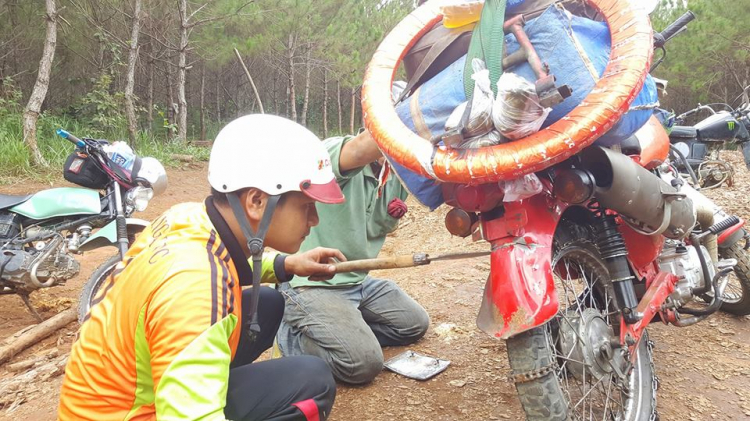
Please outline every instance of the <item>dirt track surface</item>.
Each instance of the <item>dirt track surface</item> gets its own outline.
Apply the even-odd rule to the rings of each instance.
[[[489,337],[475,327],[475,321],[485,281],[489,271],[489,262],[484,259],[439,263],[399,272],[383,272],[375,275],[394,279],[426,308],[431,317],[432,325],[425,338],[409,349],[452,361],[447,371],[426,382],[413,381],[385,371],[370,385],[363,387],[340,386],[331,420],[516,420],[524,418],[512,383],[508,378],[510,372],[503,342]],[[750,420],[750,320],[720,314],[701,324],[683,329],[656,323],[649,328],[655,344],[655,363],[661,386],[658,396],[658,407],[662,420]],[[383,255],[423,252],[434,254],[452,251],[483,251],[487,246],[451,237],[442,225],[446,210],[428,213],[410,200],[410,211],[403,219],[399,230],[387,239]],[[44,382],[32,382],[13,396],[0,396],[0,420],[55,420],[61,375]],[[115,252],[111,249],[88,253],[80,259],[82,266],[81,274],[64,285],[32,294],[32,299],[46,318],[76,303],[82,285],[97,265]],[[202,200],[208,190],[204,166],[169,172],[170,185],[166,195],[155,199],[142,217],[150,220],[175,203]],[[750,175],[737,154],[725,153],[724,157],[734,164],[737,174],[734,187],[710,191],[708,194],[728,210],[750,221]],[[13,333],[35,322],[17,296],[0,296],[0,342]],[[72,325],[15,357],[13,362],[27,359],[56,347],[61,354],[68,352],[78,325]],[[0,187],[0,192],[20,194],[51,187],[49,185],[23,184]],[[401,352],[407,348],[385,349],[386,359]],[[0,382],[14,375],[0,366]]]

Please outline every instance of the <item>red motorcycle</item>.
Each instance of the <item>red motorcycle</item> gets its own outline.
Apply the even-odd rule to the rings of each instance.
[[[429,2],[412,13],[384,40],[369,66],[363,90],[363,106],[367,127],[387,155],[412,171],[444,182],[445,203],[453,207],[445,221],[451,233],[487,240],[492,246],[491,268],[477,322],[480,329],[507,342],[508,355],[519,397],[528,419],[539,420],[594,419],[629,420],[656,420],[656,392],[658,385],[647,326],[656,321],[680,327],[699,323],[722,307],[730,273],[735,270],[740,283],[739,296],[726,308],[737,314],[750,314],[750,265],[744,221],[728,214],[683,181],[668,160],[669,138],[655,118],[617,152],[591,144],[620,118],[642,83],[652,58],[654,44],[660,48],[694,17],[688,13],[662,33],[654,35],[647,16],[627,0],[589,0],[609,23],[612,34],[612,57],[624,58],[610,64],[596,87],[617,87],[621,94],[612,94],[612,89],[597,89],[565,119],[534,135],[515,142],[473,150],[457,150],[430,144],[404,127],[396,117],[388,88],[400,59],[426,29],[440,21],[439,11]],[[497,181],[511,180],[534,172],[542,183],[541,193],[516,201],[504,201],[506,193]]]

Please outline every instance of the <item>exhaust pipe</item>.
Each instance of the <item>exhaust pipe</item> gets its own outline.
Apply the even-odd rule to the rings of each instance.
[[[645,169],[626,156],[598,146],[585,148],[579,155],[582,167],[593,175],[595,182],[594,195],[603,207],[616,211],[634,228],[647,235],[661,235],[674,239],[681,239],[687,236],[695,225],[697,216],[692,200],[656,175]]]

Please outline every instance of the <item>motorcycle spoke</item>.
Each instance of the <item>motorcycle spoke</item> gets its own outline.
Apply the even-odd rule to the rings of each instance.
[[[597,381],[594,376],[591,365],[572,356],[576,346],[586,343],[581,331],[575,328],[584,318],[584,309],[591,308],[601,311],[602,317],[610,327],[620,313],[614,310],[614,303],[608,289],[601,282],[601,278],[595,271],[575,259],[563,259],[556,264],[560,271],[556,271],[556,283],[561,294],[561,307],[559,311],[556,324],[547,324],[547,341],[552,352],[553,362],[557,362],[556,374],[570,405],[572,419],[580,420],[609,419],[615,420],[622,416],[627,398],[626,387],[617,383],[614,374],[601,376]],[[567,352],[561,352],[566,348],[561,345],[560,326],[565,326],[568,332],[573,332],[576,344]],[[573,374],[571,365],[575,365],[577,374]]]
[[[738,279],[734,273],[730,273],[730,278],[722,296],[725,302],[733,303],[738,302],[742,298],[743,292],[742,287]]]

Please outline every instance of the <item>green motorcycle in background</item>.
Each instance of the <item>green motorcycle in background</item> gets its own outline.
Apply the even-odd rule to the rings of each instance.
[[[83,320],[91,307],[98,298],[97,293],[103,282],[121,260],[137,234],[144,229],[149,222],[129,217],[135,212],[145,210],[150,200],[165,190],[167,185],[166,171],[156,158],[138,158],[123,142],[110,143],[104,140],[80,139],[61,129],[56,134],[75,144],[77,149],[65,160],[64,179],[85,188],[55,188],[21,196],[0,194],[0,295],[13,294],[19,295],[31,313],[41,322],[41,317],[31,304],[29,294],[35,290],[59,285],[79,274],[80,266],[74,255],[106,246],[116,246],[119,251],[94,271],[84,287],[79,304],[79,321]]]

